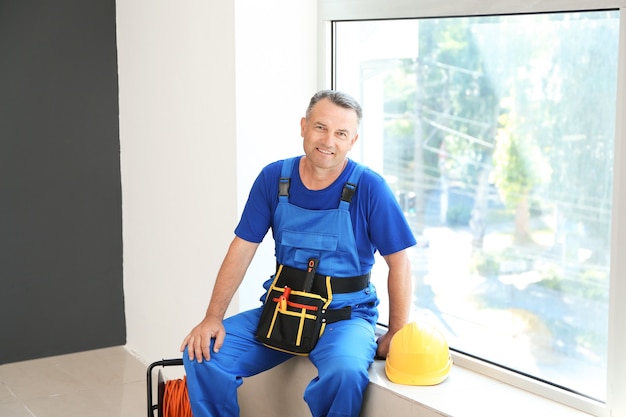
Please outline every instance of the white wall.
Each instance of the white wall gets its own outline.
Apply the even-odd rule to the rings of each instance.
[[[127,327],[127,347],[147,362],[179,355],[178,348],[183,337],[203,317],[215,276],[231,239],[249,187],[262,166],[276,159],[300,153],[299,120],[316,86],[316,1],[273,0],[267,1],[241,0],[217,2],[200,0],[117,0],[117,13],[124,256],[124,284]],[[260,283],[273,271],[273,248],[264,242],[229,313],[254,305],[261,292]]]
[[[235,32],[237,119],[237,156],[238,160],[237,181],[239,192],[237,196],[238,209],[243,209],[250,187],[263,166],[275,160],[303,153],[300,131],[300,119],[304,114],[310,98],[316,90],[317,68],[317,0],[268,0],[264,1],[238,0],[236,4]],[[262,292],[261,283],[268,278],[275,268],[273,239],[269,233],[258,251],[240,290],[239,299],[241,310],[257,306]]]

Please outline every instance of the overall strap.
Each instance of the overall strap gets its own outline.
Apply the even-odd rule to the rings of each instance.
[[[286,201],[289,194],[290,178],[293,166],[296,161],[300,159],[300,156],[292,158],[286,159],[283,162],[281,173],[281,177],[279,179],[279,199]]]
[[[339,208],[342,209],[347,210],[356,190],[358,182],[360,178],[366,167],[360,163],[356,163],[356,165],[350,177],[344,186],[342,192],[340,204]]]

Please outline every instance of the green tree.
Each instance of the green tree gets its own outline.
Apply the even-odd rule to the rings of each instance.
[[[508,114],[502,116],[502,127],[498,132],[495,151],[493,156],[494,168],[493,174],[494,182],[504,202],[515,211],[515,227],[514,242],[518,244],[532,243],[532,238],[529,223],[529,196],[531,191],[539,185],[548,182],[551,176],[551,170],[533,136],[520,134],[520,129],[516,128],[515,123],[510,121],[512,117]]]

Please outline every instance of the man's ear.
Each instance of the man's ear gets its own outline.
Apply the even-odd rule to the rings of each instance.
[[[300,122],[301,128],[301,136],[304,137],[304,132],[306,125],[307,120],[306,119],[305,117],[302,117]]]
[[[351,141],[351,148],[357,141],[359,136],[358,133],[357,133]]]

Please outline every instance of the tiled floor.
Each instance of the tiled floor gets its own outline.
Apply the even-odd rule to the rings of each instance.
[[[146,379],[146,366],[123,347],[114,347],[78,353],[0,365],[0,417],[128,417],[145,416],[147,412]]]

